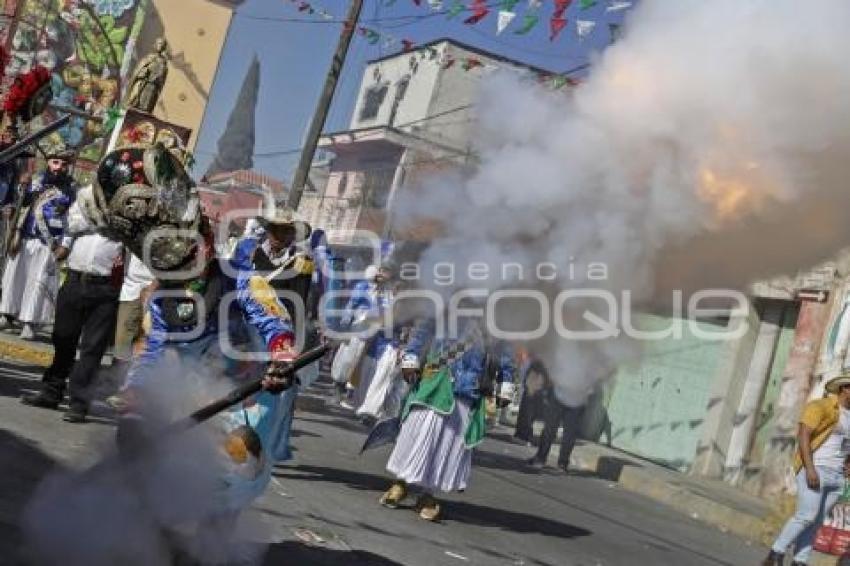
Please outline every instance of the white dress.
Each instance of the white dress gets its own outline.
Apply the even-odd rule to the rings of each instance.
[[[59,286],[58,281],[56,260],[48,245],[36,238],[29,238],[21,241],[20,251],[14,257],[8,259],[2,279],[2,295],[0,299],[0,314],[15,317],[21,322],[40,325],[53,323],[54,318],[55,304]]]
[[[398,478],[409,484],[417,486],[430,494],[439,490],[446,492],[463,490],[467,487],[472,467],[472,449],[465,445],[465,433],[470,421],[471,407],[467,401],[456,398],[452,414],[443,415],[429,408],[415,406],[403,423],[393,451],[387,465],[387,470]]]

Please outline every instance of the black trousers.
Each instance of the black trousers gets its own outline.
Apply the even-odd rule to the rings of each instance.
[[[517,417],[516,427],[514,436],[526,442],[533,442],[534,438],[533,423],[544,415],[545,399],[545,391],[541,389],[532,394],[525,392],[522,397]]]
[[[53,362],[43,375],[43,395],[60,402],[67,386],[70,381],[69,404],[75,410],[88,411],[89,400],[88,391],[100,367],[101,360],[114,334],[120,290],[111,283],[82,281],[76,277],[69,277],[58,293],[52,341],[55,350]],[[75,362],[78,346],[80,353],[79,361]]]
[[[571,453],[577,441],[581,419],[585,407],[569,407],[560,403],[553,393],[547,396],[544,417],[544,429],[542,433],[540,443],[535,459],[540,462],[546,462],[553,443],[557,435],[558,429],[563,423],[562,442],[558,462],[558,466],[568,466]]]

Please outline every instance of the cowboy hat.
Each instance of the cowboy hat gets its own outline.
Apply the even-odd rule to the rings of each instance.
[[[850,385],[850,372],[844,372],[838,376],[829,380],[824,387],[827,393],[832,394],[837,394],[842,386]]]
[[[50,147],[45,153],[46,159],[58,159],[69,163],[74,161],[76,155],[74,151],[70,149],[68,149],[61,145]]]
[[[310,224],[300,219],[296,212],[288,207],[276,204],[272,199],[267,198],[262,211],[262,220],[268,226],[291,226],[295,228],[297,236],[295,240],[300,241],[308,239],[312,232],[312,228]]]

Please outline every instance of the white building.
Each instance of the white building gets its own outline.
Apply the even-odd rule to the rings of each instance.
[[[477,93],[484,76],[501,69],[516,71],[533,78],[554,73],[527,65],[448,39],[440,39],[413,49],[369,62],[365,70],[349,130],[323,135],[319,144],[321,148],[334,154],[325,191],[305,193],[298,211],[316,226],[339,230],[368,229],[380,235],[389,231],[388,217],[400,187],[414,185],[417,174],[461,167],[473,161],[471,138]],[[428,227],[422,227],[418,234],[393,232],[398,236],[419,239],[427,237]]]

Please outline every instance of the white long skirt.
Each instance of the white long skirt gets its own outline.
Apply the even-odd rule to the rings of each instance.
[[[55,310],[55,303],[59,285],[55,258],[48,245],[37,239],[25,239],[22,243],[19,253],[13,258],[9,258],[2,278],[2,295],[0,299],[0,314],[13,316],[23,323],[39,324],[48,324],[53,322]]]
[[[354,407],[358,408],[364,403],[374,375],[377,364],[377,360],[364,352],[358,366],[357,370],[358,382],[353,394],[353,403]]]
[[[470,420],[471,406],[466,402],[456,398],[454,411],[449,415],[442,415],[429,408],[421,407],[413,408],[402,426],[394,448],[387,465],[387,470],[399,479],[416,486],[429,493],[434,493],[438,490],[445,492],[465,490],[467,486],[472,466],[472,449],[467,447],[464,442],[465,433]]]
[[[399,371],[397,361],[397,348],[387,347],[380,356],[376,364],[362,403],[355,413],[361,416],[371,416],[377,418],[384,416],[383,408]]]

